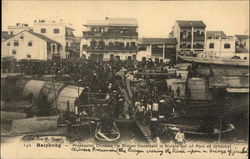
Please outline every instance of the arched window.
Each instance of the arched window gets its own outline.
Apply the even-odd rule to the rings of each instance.
[[[227,49],[231,48],[230,47],[230,44],[224,44],[224,48]]]

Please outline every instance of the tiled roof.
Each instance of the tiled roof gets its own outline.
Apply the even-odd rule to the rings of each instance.
[[[202,22],[204,21],[191,21],[177,20],[177,24],[181,27],[206,27],[206,25]]]
[[[138,44],[144,45],[155,44],[161,44],[176,45],[177,43],[177,42],[176,38],[141,38],[138,40]]]
[[[96,25],[111,26],[138,26],[138,23],[136,19],[132,18],[111,18],[108,17],[104,20],[91,20],[87,21],[87,24],[85,25]]]
[[[227,35],[222,31],[207,31],[207,38],[214,38],[215,39],[221,37],[221,39],[227,39]]]
[[[242,40],[249,39],[249,35],[234,35],[240,40]]]

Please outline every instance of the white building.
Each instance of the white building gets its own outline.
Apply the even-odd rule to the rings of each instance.
[[[177,42],[176,38],[141,38],[138,40],[138,44],[139,50],[137,57],[137,60],[142,60],[142,58],[151,59],[154,61],[157,60],[165,60],[163,61],[170,60],[175,60],[176,58],[176,48]]]
[[[16,23],[16,25],[14,26],[8,26],[8,34],[11,36],[15,35],[25,30],[30,31],[32,31],[32,26],[31,28],[28,24],[20,23]]]
[[[242,59],[249,59],[249,35],[235,35],[234,38],[235,39],[236,55],[240,57]]]
[[[194,53],[198,54],[204,51],[205,47],[206,36],[205,33],[206,25],[202,22],[204,21],[193,21],[177,20],[172,28],[172,30],[169,34],[169,38],[176,38],[177,40],[177,50],[178,54],[181,54]]]
[[[229,37],[222,31],[207,31],[206,52],[206,56],[211,57],[232,58],[235,54],[235,42],[233,38]]]
[[[89,58],[93,59],[97,61],[102,61],[102,60],[106,61],[110,59],[118,59],[122,60],[129,59],[136,59],[137,51],[138,31],[137,33],[138,24],[136,19],[120,18],[111,18],[107,17],[105,20],[101,20],[95,21],[92,20],[87,22],[84,26],[85,26],[86,31],[83,32],[83,39],[81,42],[81,56],[85,58]]]
[[[60,53],[60,57],[63,58],[70,58],[71,54],[74,54],[75,48],[74,50],[73,44],[75,36],[73,33],[74,30],[71,24],[68,24],[64,22],[61,20],[57,21],[53,20],[36,20],[34,21],[33,30],[35,32],[44,35],[60,43],[62,47],[61,48]]]
[[[58,54],[61,46],[61,44],[43,35],[29,31],[25,30],[17,34],[2,42],[1,51],[2,58],[3,57],[14,56],[17,60],[26,59],[33,59],[44,60],[51,59],[53,55]]]

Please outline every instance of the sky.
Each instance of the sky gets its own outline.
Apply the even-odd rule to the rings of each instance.
[[[58,18],[62,19],[66,22],[72,23],[76,30],[74,35],[82,36],[83,25],[88,20],[103,20],[107,17],[134,18],[138,19],[138,25],[139,37],[153,37],[166,38],[176,20],[203,20],[207,26],[206,30],[223,30],[227,35],[244,34],[249,34],[249,1],[172,1],[70,1],[64,0],[53,1],[39,0],[34,1],[25,0],[27,1],[3,0],[2,3],[2,30],[7,30],[7,26],[14,25],[19,22],[22,23],[26,23],[32,26],[34,20],[38,19],[53,18],[51,19]]]

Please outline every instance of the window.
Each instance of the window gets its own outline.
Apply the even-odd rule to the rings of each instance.
[[[231,48],[230,47],[230,44],[224,44],[224,48],[227,49]]]
[[[12,54],[15,55],[16,53],[16,51],[14,50],[12,50]]]
[[[32,41],[28,42],[28,46],[32,46],[32,42],[30,42]]]
[[[27,54],[27,58],[31,58],[31,55]]]
[[[41,28],[40,32],[42,33],[46,33],[46,29],[45,28]]]
[[[60,30],[58,29],[54,29],[54,31],[53,29],[54,33],[58,34],[59,32],[60,34]]]
[[[22,34],[20,37],[20,39],[23,39],[24,38]]]
[[[9,43],[8,41],[7,46],[10,46],[10,42]]]
[[[14,46],[19,46],[19,42],[18,41],[14,41]]]
[[[209,48],[214,48],[214,43],[210,43],[209,46]]]
[[[13,35],[13,31],[12,32],[11,30],[10,35]]]

